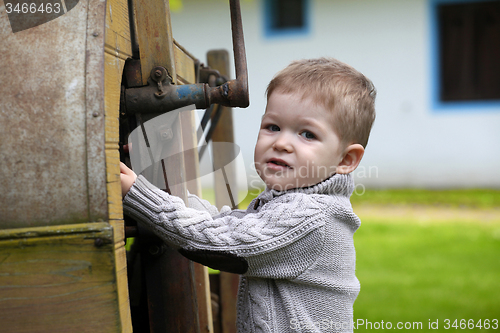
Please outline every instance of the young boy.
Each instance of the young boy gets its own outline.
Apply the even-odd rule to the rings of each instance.
[[[293,62],[273,78],[267,89],[267,104],[255,149],[255,168],[267,187],[249,206],[247,210],[231,210],[226,207],[219,212],[205,201],[190,195],[188,209],[181,199],[156,189],[141,176],[137,178],[131,170],[122,165],[122,184],[124,211],[146,225],[168,243],[181,248],[184,253],[202,253],[207,258],[227,255],[229,265],[241,273],[238,301],[238,332],[353,332],[353,304],[360,290],[359,283],[355,275],[355,253],[352,236],[361,223],[352,210],[349,199],[354,189],[353,179],[350,174],[358,165],[363,155],[375,116],[374,103],[376,92],[371,81],[351,67],[334,59],[321,58]]]

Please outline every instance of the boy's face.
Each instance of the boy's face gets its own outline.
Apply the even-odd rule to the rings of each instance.
[[[311,99],[301,99],[294,94],[285,94],[278,92],[273,92],[269,98],[265,113],[262,120],[254,155],[256,170],[267,186],[276,190],[286,190],[301,187],[307,187],[319,183],[336,173],[336,168],[342,160],[343,151],[339,138],[333,130],[333,122],[331,112],[320,105],[315,105]]]

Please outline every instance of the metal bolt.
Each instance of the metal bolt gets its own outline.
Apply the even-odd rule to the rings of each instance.
[[[94,37],[100,36],[99,35],[99,33],[97,32],[95,32],[91,35]]]
[[[100,247],[104,245],[104,241],[100,238],[96,238],[98,239],[95,239],[94,244],[96,247]]]
[[[94,111],[92,115],[94,116],[92,117],[98,117],[99,116],[99,112],[95,111],[95,113]]]
[[[162,71],[160,70],[156,70],[155,72],[155,76],[159,78],[162,76]]]
[[[224,98],[228,98],[229,92],[229,88],[227,83],[226,83],[221,86],[222,88],[222,95]]]

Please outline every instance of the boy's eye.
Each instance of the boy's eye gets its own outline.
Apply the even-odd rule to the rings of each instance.
[[[313,133],[308,131],[305,131],[300,134],[300,135],[307,139],[315,139],[316,137]]]
[[[277,131],[281,131],[280,130],[279,126],[275,125],[270,125],[266,128],[269,130],[273,132]]]

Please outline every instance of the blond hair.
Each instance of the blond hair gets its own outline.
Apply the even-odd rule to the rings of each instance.
[[[301,99],[311,98],[317,103],[333,112],[333,122],[334,130],[344,145],[358,143],[366,147],[371,129],[375,118],[375,104],[376,90],[372,82],[362,74],[350,66],[332,58],[317,58],[319,59],[297,60],[276,74],[269,84],[266,91],[267,100],[274,91],[289,94],[302,94]]]

